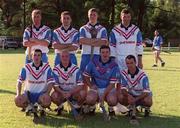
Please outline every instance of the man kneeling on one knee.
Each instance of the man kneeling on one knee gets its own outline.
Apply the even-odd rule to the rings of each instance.
[[[56,66],[55,66],[53,70],[56,83],[55,82],[54,91],[51,96],[52,100],[58,107],[56,110],[57,110],[57,115],[60,115],[63,109],[63,104],[66,100],[70,104],[73,114],[76,120],[80,115],[79,111],[80,113],[81,106],[84,102],[85,98],[85,92],[83,88],[83,84],[80,70],[79,69],[75,64],[71,63],[70,59],[70,55],[68,51],[62,51],[60,55],[61,63]],[[75,114],[74,112],[75,110]]]
[[[149,85],[149,81],[147,76],[144,71],[136,66],[136,60],[134,56],[132,55],[128,55],[126,58],[126,64],[128,69],[124,70],[121,71],[119,75],[119,83],[121,83],[117,86],[118,94],[118,99],[120,103],[126,106],[130,105],[130,110],[129,112],[133,109],[133,107],[136,109],[137,106],[141,106],[145,107],[145,116],[148,116],[149,114],[149,109],[152,105],[152,93],[150,90]],[[131,116],[132,113],[128,113],[130,114],[131,117],[135,118],[135,111]]]
[[[51,99],[49,95],[50,92],[54,83],[54,79],[53,76],[52,71],[48,63],[43,63],[41,59],[42,55],[42,51],[40,49],[36,49],[33,53],[33,62],[26,64],[22,69],[18,79],[17,88],[17,94],[15,98],[15,102],[16,106],[26,109],[26,114],[31,111],[36,103],[40,110],[40,114],[45,114],[45,112],[43,108],[49,108],[51,103]],[[25,93],[21,94],[22,86],[22,82],[26,83],[25,84],[24,88],[24,92]]]
[[[104,101],[106,101],[109,107],[109,114],[113,114],[114,116],[113,105],[114,107],[117,103],[117,98],[115,89],[115,85],[117,78],[116,79],[116,74],[118,70],[118,66],[113,59],[110,58],[110,50],[109,46],[104,45],[100,47],[100,57],[98,58],[92,59],[88,65],[87,65],[85,70],[83,74],[85,84],[88,85],[89,89],[87,93],[86,102],[85,102],[87,106],[91,106],[90,108],[90,112],[91,114],[94,113],[95,109],[95,104],[100,101],[100,105],[104,105]]]

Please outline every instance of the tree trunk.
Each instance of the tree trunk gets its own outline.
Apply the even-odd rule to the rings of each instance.
[[[139,6],[138,17],[138,26],[140,29],[141,30],[142,30],[143,18],[145,11],[145,6],[146,8],[145,4],[145,0],[143,0]]]
[[[111,12],[110,23],[110,28],[113,28],[114,24],[115,14],[115,0],[112,0],[111,8]]]

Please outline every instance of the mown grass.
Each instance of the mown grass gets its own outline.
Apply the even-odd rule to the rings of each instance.
[[[32,127],[43,128],[55,127],[72,128],[115,128],[119,127],[124,128],[131,128],[136,127],[129,124],[127,117],[119,115],[117,120],[114,119],[109,122],[104,122],[101,114],[98,111],[96,115],[97,116],[85,118],[85,120],[78,122],[74,121],[71,114],[66,113],[60,117],[55,116],[55,112],[49,112],[46,118],[41,122],[37,125],[32,122],[32,117],[25,117],[25,114],[21,112],[19,108],[14,105],[14,97],[16,94],[16,80],[18,76],[19,72],[21,68],[24,64],[24,50],[10,50],[6,51],[0,51],[0,123],[0,127],[5,128],[28,128]],[[180,53],[176,52],[172,52],[171,54],[162,53],[162,57],[166,63],[165,67],[161,67],[153,68],[151,67],[153,63],[153,57],[151,52],[145,52],[144,57],[143,55],[144,69],[149,76],[151,88],[153,92],[153,97],[154,103],[152,109],[152,114],[150,118],[141,118],[140,123],[139,128],[180,128],[180,81],[179,83],[180,75]],[[49,55],[50,64],[53,66],[54,55],[52,51]],[[78,55],[78,60],[80,60],[80,55]],[[56,106],[52,105],[52,109]]]

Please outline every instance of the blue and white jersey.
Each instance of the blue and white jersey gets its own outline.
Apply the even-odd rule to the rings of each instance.
[[[59,64],[53,69],[55,81],[56,81],[55,86],[59,86],[62,90],[67,91],[69,91],[73,89],[78,86],[83,85],[83,82],[80,70],[79,69],[77,66],[71,63],[68,67],[69,68],[65,68],[60,64]]]
[[[29,41],[30,38],[41,39],[39,40],[43,39],[47,41],[49,44],[51,40],[51,29],[48,27],[44,25],[42,26],[38,29],[36,28],[32,25],[32,26],[27,27],[24,32],[23,37],[23,43],[27,41]],[[48,47],[40,45],[36,45],[31,47],[31,51],[34,51],[35,49],[39,49],[44,53],[48,53],[49,51]],[[28,53],[28,48],[26,51],[26,56]]]
[[[80,39],[83,38],[92,38],[90,33],[90,29],[91,31],[92,27],[96,27],[95,28],[97,31],[97,35],[96,37],[97,39],[106,40],[108,39],[107,35],[107,31],[106,28],[99,24],[98,23],[94,26],[93,26],[89,23],[87,23],[87,24],[81,27],[80,30]],[[84,45],[83,43],[82,48],[82,54],[91,54],[91,46],[89,45]],[[94,54],[95,54],[99,55],[99,51],[100,47],[94,47]]]
[[[94,59],[87,65],[85,70],[83,74],[85,76],[91,77],[91,82],[92,84],[97,86],[99,88],[108,88],[106,87],[110,84],[112,84],[116,83],[117,79],[116,74],[118,70],[118,66],[115,62],[115,61],[111,59],[106,63],[102,63],[102,62],[100,58],[96,59],[98,58]]]
[[[163,41],[162,36],[158,35],[159,36],[155,36],[153,41],[153,45],[155,49],[160,50],[160,48],[163,43]]]
[[[121,24],[120,24],[116,26],[112,29],[109,39],[111,51],[111,56],[117,57],[118,56],[126,56],[131,54],[132,55],[136,56],[140,54],[141,56],[143,53],[142,36],[142,35],[138,27],[132,24],[130,24],[128,28],[126,28]]]
[[[147,92],[149,93],[151,92],[149,86],[149,81],[147,76],[144,71],[138,68],[137,69],[135,75],[132,76],[128,71],[129,70],[122,70],[120,73],[120,77],[118,77],[119,81],[120,84],[121,82],[121,89],[126,89],[130,94],[134,96],[138,96],[142,94],[143,92]]]
[[[54,79],[52,71],[48,63],[41,63],[40,67],[38,68],[36,68],[32,62],[27,64],[26,64],[24,68],[22,68],[21,72],[17,81],[21,83],[23,82],[25,83],[25,87],[24,89],[25,91],[29,91],[33,93],[37,93],[46,92],[48,88],[48,86],[50,83],[54,83],[55,82]]]
[[[53,39],[53,43],[66,44],[71,44],[75,46],[79,47],[79,43],[78,45],[79,39],[79,35],[78,31],[74,28],[70,26],[71,27],[67,29],[69,30],[65,30],[63,26],[60,27],[54,30]],[[57,49],[55,49],[55,53],[59,53],[61,52]],[[71,51],[70,53],[75,53],[75,51]]]

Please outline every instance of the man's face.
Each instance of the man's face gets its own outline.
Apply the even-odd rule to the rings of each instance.
[[[156,36],[158,36],[159,32],[158,34],[158,31],[155,31],[154,34]]]
[[[37,25],[41,24],[41,20],[42,18],[40,14],[32,14],[32,20],[35,25],[37,24]]]
[[[110,57],[110,52],[108,48],[104,48],[106,49],[101,49],[100,53],[102,61],[103,60],[104,61],[108,61]]]
[[[89,21],[92,23],[96,23],[98,18],[98,14],[96,12],[92,11],[91,10],[88,14]]]
[[[135,63],[134,59],[130,58],[132,59],[126,59],[126,64],[128,68],[128,70],[132,70],[132,69],[136,68],[136,61]]]
[[[61,58],[62,63],[69,63],[70,59],[70,56],[68,52],[67,51],[63,51],[60,55],[60,60]]]
[[[71,24],[72,19],[71,18],[69,15],[62,15],[61,18],[61,22],[63,25],[64,26],[70,26]]]
[[[40,63],[41,61],[41,52],[34,52],[33,55],[33,62],[36,63]]]
[[[124,24],[130,24],[131,18],[131,14],[130,13],[126,14],[127,13],[121,13],[121,19]]]

